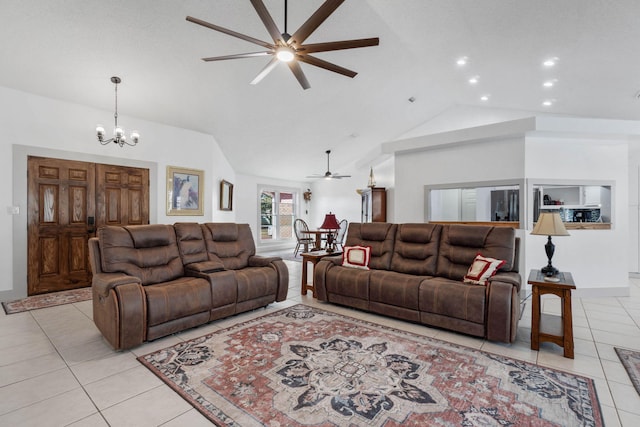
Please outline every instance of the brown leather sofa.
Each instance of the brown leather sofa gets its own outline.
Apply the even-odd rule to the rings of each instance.
[[[256,257],[253,237],[248,224],[220,223],[177,223],[173,225],[109,226],[99,228],[97,237],[89,240],[90,261],[93,273],[93,312],[94,322],[105,338],[116,349],[132,348],[146,341],[152,340],[238,313],[265,306],[275,301],[286,300],[288,285],[288,270],[281,258]]]
[[[371,246],[370,271],[343,266],[341,257],[327,257],[320,261],[315,268],[314,279],[318,299],[427,325],[434,326],[502,342],[514,342],[520,315],[519,294],[521,287],[521,278],[518,272],[519,242],[512,228],[486,226],[429,224],[352,223],[349,227],[345,246]],[[464,283],[463,279],[478,252],[484,256],[506,261],[486,286]]]

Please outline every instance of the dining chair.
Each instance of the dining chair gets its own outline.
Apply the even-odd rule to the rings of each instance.
[[[340,251],[344,250],[343,249],[343,244],[345,239],[346,233],[348,226],[348,222],[345,218],[339,222],[340,228],[337,232],[335,240],[335,242],[336,250],[339,246]]]
[[[294,256],[296,256],[301,246],[304,248],[304,252],[308,252],[309,248],[309,244],[314,244],[314,238],[310,235],[304,232],[309,230],[308,226],[304,220],[300,219],[296,219],[294,222],[294,230],[297,241],[296,246],[294,250]]]

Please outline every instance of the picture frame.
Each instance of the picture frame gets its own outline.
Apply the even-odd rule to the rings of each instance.
[[[172,166],[167,166],[167,216],[204,216],[204,171],[200,170],[184,168]]]
[[[232,211],[233,205],[233,189],[234,185],[226,180],[221,180],[220,185],[220,210],[225,211]]]

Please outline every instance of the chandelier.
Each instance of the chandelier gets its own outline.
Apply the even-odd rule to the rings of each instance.
[[[115,84],[115,112],[114,116],[115,122],[113,134],[114,136],[109,139],[104,139],[105,133],[105,128],[101,125],[97,125],[96,130],[98,141],[103,145],[113,142],[122,147],[126,144],[134,147],[138,142],[140,135],[136,130],[132,131],[130,137],[131,141],[126,140],[124,129],[118,126],[118,113],[117,90],[118,84],[121,83],[121,79],[116,76],[111,77],[111,82]]]

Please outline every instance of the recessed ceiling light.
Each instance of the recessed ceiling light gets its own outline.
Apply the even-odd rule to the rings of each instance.
[[[543,85],[544,87],[549,88],[553,87],[555,85],[556,81],[557,80],[548,80],[543,83]]]
[[[479,79],[479,76],[474,76],[470,78],[469,78],[468,82],[473,85],[478,83]]]
[[[549,107],[553,105],[553,100],[546,100],[544,101],[543,101],[542,105],[546,107]]]
[[[548,68],[551,67],[555,66],[559,58],[557,57],[552,57],[547,59],[543,62],[543,66],[548,67]]]
[[[488,95],[484,95],[480,97],[480,100],[485,102],[489,100],[490,96]]]
[[[459,66],[463,66],[467,64],[468,62],[468,57],[466,56],[464,56],[457,59],[456,64]]]

